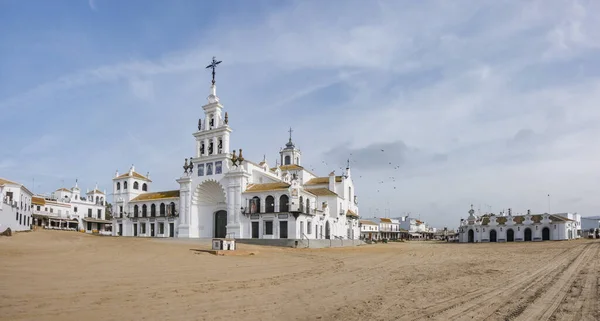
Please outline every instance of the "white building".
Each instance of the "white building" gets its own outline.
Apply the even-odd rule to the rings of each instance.
[[[511,209],[508,216],[488,214],[477,216],[472,207],[469,212],[469,216],[466,220],[462,220],[459,229],[459,242],[469,243],[478,242],[502,242],[525,241],[564,240],[577,239],[581,232],[581,219],[580,215],[575,213],[543,214],[532,214],[528,210],[526,215],[511,215]]]
[[[600,216],[595,216],[591,217],[582,217],[581,220],[581,227],[582,233],[584,233],[589,236],[591,236],[594,238],[599,238],[600,236]]]
[[[229,125],[228,113],[224,113],[213,82],[207,104],[203,106],[204,115],[199,122],[198,130],[193,133],[195,148],[189,161],[185,160],[183,175],[177,180],[178,190],[151,193],[149,177],[135,173],[133,166],[127,174],[113,178],[113,207],[116,214],[114,220],[114,235],[195,238],[222,238],[227,237],[269,239],[358,239],[360,235],[358,220],[358,204],[350,168],[340,175],[333,173],[321,178],[302,166],[302,152],[293,143],[291,133],[287,144],[279,151],[281,164],[271,168],[265,159],[258,164],[244,159],[242,151],[230,150],[230,138],[233,130]],[[163,204],[173,210],[162,218],[160,209]],[[156,217],[152,217],[152,207],[159,213]]]
[[[40,195],[36,195],[33,199],[33,215],[35,219],[35,225],[53,229],[83,230],[89,233],[96,231],[103,232],[110,228],[111,221],[106,220],[105,197],[105,192],[100,191],[97,185],[92,191],[88,191],[83,197],[76,181],[75,186],[70,189],[62,188],[58,189],[48,196]]]
[[[399,239],[400,231],[400,223],[398,219],[382,218],[380,218],[379,227],[380,235],[382,239],[393,239],[391,240]]]
[[[376,240],[380,239],[379,228],[379,224],[374,222],[370,220],[361,220],[359,221],[360,231],[360,238],[364,240]]]
[[[34,194],[23,185],[6,179],[0,178],[0,233],[4,232],[8,227],[13,231],[26,231],[31,229],[32,220],[31,211],[31,201]]]
[[[411,217],[408,215],[398,218],[401,229],[407,231],[409,237],[413,239],[429,239],[433,237],[433,235],[436,231],[436,229],[431,227],[427,225],[427,223],[419,219]]]

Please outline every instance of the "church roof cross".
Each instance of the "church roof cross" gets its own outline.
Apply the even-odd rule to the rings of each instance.
[[[290,128],[288,132],[289,132],[289,140],[291,143],[292,139],[292,133],[293,131],[291,127]]]
[[[207,69],[211,68],[212,70],[212,85],[215,85],[215,70],[218,64],[219,64],[223,61],[218,61],[217,62],[216,57],[213,56],[211,64],[210,64],[205,68]]]

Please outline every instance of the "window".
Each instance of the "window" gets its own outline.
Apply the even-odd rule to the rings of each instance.
[[[301,221],[300,224],[300,235],[302,238],[302,234],[304,234],[304,222]]]
[[[269,195],[269,196],[266,197],[265,204],[266,213],[274,213],[274,197]]]
[[[307,222],[307,234],[311,234],[312,232],[312,224],[309,220],[309,222]]]
[[[170,208],[170,213],[171,215],[175,215],[176,214],[175,203],[173,202],[171,202],[169,206]]]
[[[135,205],[134,208],[134,217],[138,217],[139,213],[139,209],[138,205]]]
[[[142,206],[142,217],[146,217],[147,215],[147,205],[145,204],[143,205]]]
[[[77,213],[77,207],[74,207],[74,212]]]
[[[165,216],[166,212],[165,211],[165,205],[166,204],[162,203],[160,205],[160,216]]]
[[[99,216],[97,216],[100,220],[102,217],[102,210],[100,209],[97,210],[97,215]]]
[[[136,180],[133,185],[133,189],[137,189],[135,190],[139,189],[139,184]]]
[[[38,204],[37,209],[37,211],[40,211],[40,206]]]
[[[127,181],[123,182],[123,189],[127,189],[127,182],[125,182]]]
[[[123,205],[119,206],[119,213],[121,216],[122,218],[123,210],[123,206],[121,206]]]
[[[147,184],[145,183],[143,183],[142,187],[142,191],[147,191]]]
[[[352,188],[350,187],[348,187],[348,200],[351,200],[352,198]]]
[[[87,217],[92,217],[92,209],[90,208],[89,207]]]
[[[307,198],[306,201],[306,209],[305,213],[309,213],[310,215],[310,199]],[[309,231],[308,233],[310,233]]]
[[[159,229],[158,234],[164,234],[164,223],[160,222],[159,225]]]
[[[16,216],[16,220],[20,219],[19,218],[19,214],[17,211]]]
[[[153,204],[151,206],[151,217],[155,217],[156,215],[156,206],[157,205]]]
[[[50,213],[53,213],[53,208],[50,208]]]
[[[280,197],[279,212],[288,212],[289,210],[289,197],[285,194]]]
[[[285,156],[284,161],[284,165],[290,165],[291,158],[289,157],[291,156]]]
[[[121,187],[120,182],[117,182],[116,186],[116,190],[120,190]]]
[[[273,235],[273,221],[265,221],[264,235]]]

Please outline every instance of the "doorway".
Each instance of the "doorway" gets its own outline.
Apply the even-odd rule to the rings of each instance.
[[[507,229],[507,242],[514,242],[514,230],[512,229]]]
[[[325,237],[326,239],[330,239],[331,238],[330,229],[330,225],[329,221],[326,222],[325,231]]]
[[[252,232],[251,230],[252,238],[258,239],[259,237],[259,222],[252,222],[251,226]]]
[[[530,228],[526,228],[524,232],[524,241],[532,241],[532,232]]]
[[[133,236],[138,236],[138,231],[137,224],[133,224]]]
[[[121,222],[119,225],[118,235],[121,236],[122,236],[123,232],[123,225]]]
[[[169,237],[174,237],[174,223],[169,223]]]
[[[285,239],[289,238],[288,237],[288,222],[286,221],[280,221],[279,231],[280,235],[280,238]]]
[[[150,225],[150,236],[153,237],[155,236],[155,225],[156,224],[152,223]]]
[[[474,243],[474,232],[471,228],[468,232],[468,243]]]
[[[490,232],[490,242],[497,242],[497,234],[496,230],[492,229]]]
[[[217,238],[225,238],[227,233],[227,228],[226,230],[227,222],[227,212],[223,210],[221,210],[216,212],[214,216],[214,237]]]
[[[544,241],[546,240],[550,240],[550,229],[548,227],[544,227],[546,228],[543,228],[542,233],[542,240]]]

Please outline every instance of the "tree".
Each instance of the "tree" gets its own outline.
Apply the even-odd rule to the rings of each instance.
[[[105,208],[105,219],[107,220],[111,220],[113,219],[112,210],[112,204],[110,203],[106,203]]]

